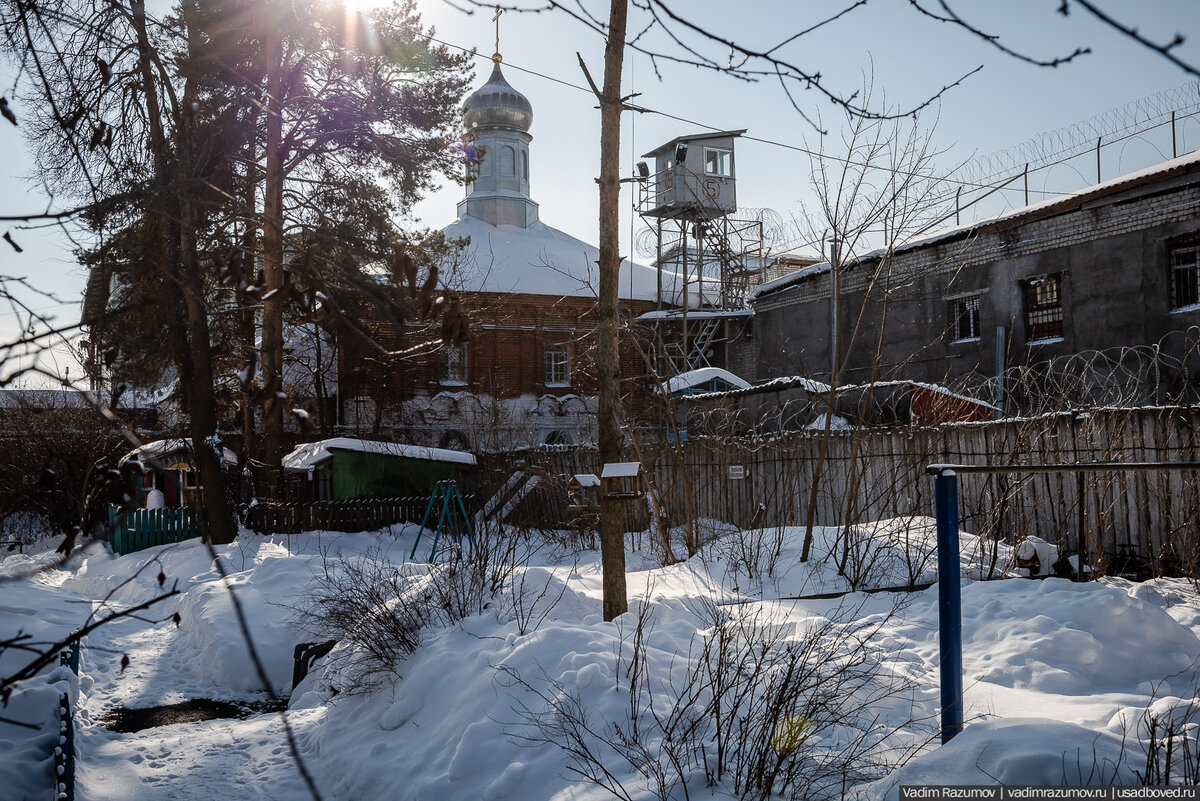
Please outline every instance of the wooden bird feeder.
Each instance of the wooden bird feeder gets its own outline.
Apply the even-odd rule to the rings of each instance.
[[[608,499],[635,500],[644,497],[644,483],[642,479],[641,463],[637,462],[618,462],[604,464],[600,477],[602,490]]]
[[[600,478],[594,474],[574,474],[568,482],[569,512],[577,514],[588,514],[599,513],[599,492],[601,484]]]

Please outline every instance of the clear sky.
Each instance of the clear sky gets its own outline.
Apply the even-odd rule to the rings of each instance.
[[[934,136],[946,165],[999,150],[1188,81],[1189,75],[1160,56],[1099,23],[1078,7],[1068,18],[1058,13],[1059,0],[960,1],[950,5],[985,32],[999,34],[1010,48],[1046,60],[1086,47],[1094,51],[1058,68],[1037,67],[1007,56],[963,30],[921,16],[906,0],[870,0],[843,18],[799,39],[779,53],[809,72],[820,72],[830,89],[844,95],[859,89],[873,72],[875,93],[891,105],[912,108],[979,66],[983,69],[949,91],[922,119],[925,126],[936,122]],[[770,207],[788,218],[800,213],[802,201],[811,204],[809,156],[785,145],[837,151],[841,116],[814,91],[798,93],[802,112],[821,119],[830,134],[824,138],[791,105],[776,80],[748,83],[722,74],[629,53],[624,91],[642,93],[633,102],[665,114],[627,114],[622,133],[623,173],[629,176],[642,153],[677,136],[712,129],[748,129],[748,135],[780,145],[744,139],[737,145],[738,202],[744,207]],[[590,242],[596,241],[599,114],[590,93],[558,82],[585,85],[576,54],[582,55],[597,82],[602,72],[603,42],[598,34],[560,12],[508,13],[501,17],[501,43],[507,79],[534,104],[531,189],[544,221]],[[718,2],[714,0],[676,0],[667,5],[710,30],[761,51],[848,5],[842,2]],[[1169,41],[1178,31],[1190,39],[1178,52],[1193,63],[1200,60],[1200,4],[1194,0],[1150,0],[1142,3],[1106,2],[1103,7],[1156,41]],[[449,3],[428,1],[421,6],[443,41],[478,50],[476,86],[487,78],[495,36],[491,13],[481,9],[468,16]],[[416,209],[424,224],[438,226],[451,219],[463,189],[449,186]],[[653,31],[646,40],[663,53],[681,52]],[[642,29],[646,16],[631,8],[630,32]],[[1078,188],[1053,179],[1043,189]],[[607,3],[585,3],[603,17]],[[632,200],[628,187],[622,201],[627,210]],[[720,46],[705,49],[721,61]],[[1192,145],[1200,147],[1200,127]]]
[[[1101,24],[1076,5],[1067,18],[1057,12],[1062,0],[951,0],[951,7],[1011,48],[1044,59],[1067,55],[1080,46],[1094,51],[1058,68],[1036,67],[1011,58],[962,30],[921,16],[906,0],[868,0],[846,16],[785,46],[779,53],[802,69],[820,73],[830,89],[843,95],[858,90],[873,72],[875,94],[902,108],[917,105],[977,67],[984,68],[945,94],[926,122],[936,117],[935,142],[946,151],[944,165],[1003,149],[1190,80],[1187,74],[1160,56]],[[803,111],[829,128],[827,142],[790,104],[775,80],[748,83],[717,73],[631,53],[626,61],[625,91],[641,93],[634,102],[664,114],[626,114],[622,132],[623,174],[631,175],[640,155],[673,137],[705,130],[747,128],[749,136],[779,144],[742,139],[737,146],[738,200],[745,207],[770,207],[786,217],[799,214],[803,203],[810,203],[810,157],[787,146],[836,151],[840,116],[814,90],[797,94]],[[539,13],[505,13],[500,20],[500,43],[507,79],[532,102],[531,191],[545,222],[589,242],[596,243],[599,116],[577,61],[580,54],[598,82],[602,75],[603,41],[600,35],[558,10]],[[755,49],[766,50],[846,6],[846,2],[667,0],[670,7],[707,28]],[[26,251],[18,255],[0,241],[0,274],[23,276],[73,304],[82,292],[83,278],[65,237],[6,227]],[[1200,64],[1200,0],[1097,1],[1104,10],[1156,41],[1168,41],[1178,32],[1189,38],[1177,53],[1192,64]],[[487,79],[496,32],[489,9],[465,15],[462,0],[420,0],[420,10],[445,43],[478,50],[475,87]],[[18,131],[0,120],[1,213],[21,213],[47,206]],[[453,220],[463,188],[449,185],[413,210],[420,224],[440,228]],[[77,320],[77,305],[52,308],[53,300],[34,302],[65,322]],[[680,51],[653,30],[643,41],[666,53]],[[586,0],[581,4],[606,19],[607,2]],[[645,26],[643,13],[631,8],[630,33]],[[631,195],[625,186],[623,231],[629,232]],[[13,316],[0,309],[0,334],[10,333]],[[1200,147],[1198,124],[1187,149]],[[708,46],[706,53],[723,60],[721,47]],[[937,0],[921,0],[926,7],[938,8]],[[1057,178],[1042,185],[1054,191]],[[623,254],[631,251],[626,232]]]

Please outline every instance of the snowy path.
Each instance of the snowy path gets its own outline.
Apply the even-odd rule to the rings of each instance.
[[[219,720],[159,727],[129,734],[93,730],[84,741],[78,772],[78,800],[83,801],[131,801],[169,798],[173,801],[213,801],[218,798],[237,799],[302,799],[308,795],[289,753],[279,714],[262,714],[246,720]],[[294,727],[303,728],[315,721],[312,710],[289,714]]]
[[[277,713],[262,713],[243,720],[229,719],[176,724],[127,733],[109,731],[100,720],[116,707],[141,708],[177,703],[196,698],[263,701],[267,695],[220,686],[197,669],[195,649],[183,630],[168,622],[155,624],[137,620],[125,620],[99,628],[88,637],[82,655],[80,708],[77,713],[78,733],[77,798],[81,801],[151,801],[168,798],[177,801],[251,798],[288,800],[308,797],[289,750],[281,716]],[[308,709],[288,716],[299,738],[320,721],[320,712]],[[188,610],[182,597],[154,609],[157,619],[181,610],[188,621]],[[129,655],[129,666],[122,672],[120,665],[122,655]]]

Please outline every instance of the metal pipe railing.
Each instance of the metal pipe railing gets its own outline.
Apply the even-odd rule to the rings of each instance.
[[[1173,462],[1157,461],[1153,462],[1092,462],[1068,464],[996,465],[934,464],[927,466],[926,473],[935,476],[939,610],[939,654],[942,715],[941,742],[946,743],[963,730],[963,697],[961,584],[959,564],[959,535],[958,474],[1012,474],[1077,473],[1079,485],[1079,549],[1077,574],[1081,579],[1087,550],[1084,535],[1086,522],[1083,498],[1083,477],[1085,473],[1104,472],[1131,472],[1161,470],[1200,470],[1200,461]]]

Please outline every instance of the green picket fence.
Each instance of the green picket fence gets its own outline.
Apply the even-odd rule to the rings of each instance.
[[[183,508],[139,509],[123,513],[119,512],[117,507],[111,506],[109,510],[110,543],[114,552],[123,555],[158,545],[174,543],[200,536],[192,510]]]

